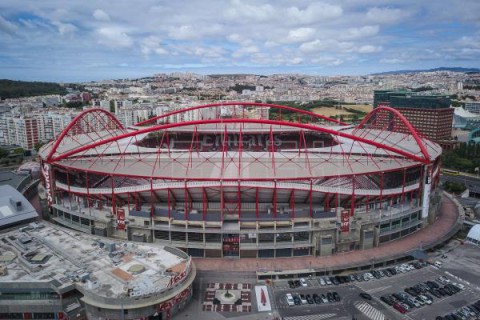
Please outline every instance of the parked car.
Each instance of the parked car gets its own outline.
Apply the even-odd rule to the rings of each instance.
[[[302,287],[307,287],[308,285],[305,279],[304,278],[300,278],[300,283]]]
[[[334,292],[332,293],[336,302],[339,302],[341,300],[340,295],[336,292]]]
[[[290,307],[291,306],[295,305],[293,297],[291,293],[286,293],[286,297],[287,303]]]
[[[328,302],[334,302],[335,300],[335,298],[334,298],[332,293],[331,292],[327,292],[327,296]]]
[[[367,300],[372,300],[372,296],[370,294],[363,292],[362,292],[358,295],[361,295],[359,296]]]
[[[302,294],[300,295],[300,299],[302,303],[303,304],[307,304],[308,303],[305,296]]]
[[[405,314],[407,310],[401,305],[399,303],[395,303],[394,305],[393,303],[393,308],[394,308],[398,311],[403,314]]]
[[[307,299],[308,304],[313,304],[314,302],[314,301],[310,295],[311,294],[307,294],[306,297],[306,301]]]

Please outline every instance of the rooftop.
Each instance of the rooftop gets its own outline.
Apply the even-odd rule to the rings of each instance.
[[[25,220],[34,219],[38,217],[38,215],[34,207],[27,200],[23,195],[10,185],[0,185],[0,228],[18,223],[20,223]]]
[[[17,230],[2,234],[0,238],[0,266],[4,266],[7,270],[6,275],[0,276],[0,282],[42,282],[49,281],[60,291],[64,288],[74,285],[82,292],[111,299],[130,296],[138,297],[161,291],[170,286],[173,278],[187,268],[189,261],[187,255],[174,248],[127,242],[97,237],[68,230],[42,221],[42,224],[33,223],[28,226]]]

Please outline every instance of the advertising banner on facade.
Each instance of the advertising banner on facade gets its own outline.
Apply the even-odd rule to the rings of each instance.
[[[348,210],[342,210],[341,213],[341,224],[340,231],[343,232],[349,232],[350,213],[350,211]]]
[[[117,230],[125,230],[126,225],[125,224],[125,210],[120,208],[116,210],[117,222]]]

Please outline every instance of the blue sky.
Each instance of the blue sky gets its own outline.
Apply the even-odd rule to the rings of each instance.
[[[162,72],[187,71],[205,74],[212,73],[302,73],[320,75],[353,75],[403,69],[418,69],[447,66],[480,67],[480,1],[476,0],[349,0],[329,1],[285,0],[268,1],[252,0],[184,0],[180,1],[132,0],[99,1],[71,0],[1,0],[0,5],[0,78],[71,82],[144,76]]]

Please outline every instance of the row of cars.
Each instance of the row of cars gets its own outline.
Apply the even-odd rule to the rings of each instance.
[[[383,302],[391,306],[398,311],[403,314],[414,308],[419,308],[425,305],[431,305],[434,300],[433,295],[437,298],[454,295],[462,290],[464,286],[460,284],[451,283],[446,277],[441,277],[432,282],[431,280],[421,283],[419,283],[411,287],[405,288],[403,292],[394,293],[390,295],[386,295],[379,297]]]
[[[380,279],[386,277],[391,277],[395,275],[408,272],[416,269],[420,269],[426,266],[428,264],[421,262],[414,262],[412,263],[407,263],[379,270],[374,270],[367,272],[354,274],[347,276],[339,276],[323,277],[319,278],[319,282],[322,286],[326,285],[335,284],[333,285],[359,281],[357,282],[368,281],[374,279]]]
[[[426,266],[427,264],[423,262],[413,262],[411,263],[406,263],[392,267],[379,270],[374,270],[367,272],[360,273],[348,275],[326,276],[318,278],[318,281],[321,286],[337,285],[357,281],[359,282],[372,280],[373,279],[380,279],[384,277],[390,277],[401,273],[405,273],[416,269],[420,269]],[[302,286],[303,287],[308,287],[307,281],[303,278],[294,280],[289,280],[288,283],[289,287],[292,289]]]
[[[340,295],[336,292],[328,292],[325,294],[321,294],[313,293],[312,295],[308,294],[296,294],[286,293],[286,299],[289,306],[297,305],[314,304],[319,304],[333,302],[338,302],[341,300]]]
[[[461,320],[480,319],[480,300],[478,300],[478,301],[468,306],[465,306],[456,310],[456,311],[443,316],[438,316],[434,319],[439,320]]]

